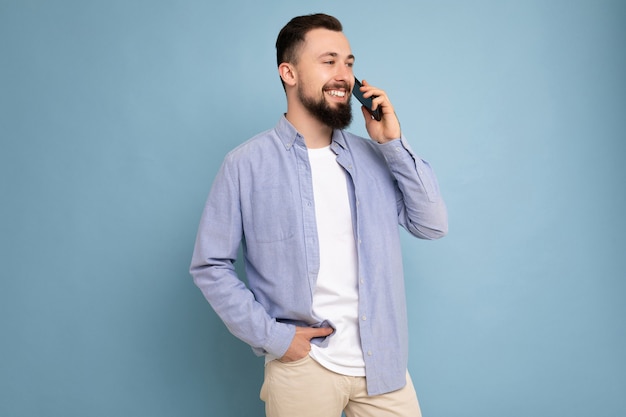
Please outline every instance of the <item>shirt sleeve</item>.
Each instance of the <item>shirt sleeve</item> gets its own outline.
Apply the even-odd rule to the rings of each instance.
[[[408,231],[415,236],[424,239],[437,239],[446,235],[448,230],[447,210],[439,189],[437,179],[430,165],[415,154],[406,140],[403,135],[403,137],[378,145],[392,174],[397,181],[398,191],[398,197],[397,201],[398,207],[399,223]]]
[[[190,269],[194,282],[215,311],[225,324],[231,333],[251,346],[258,355],[268,353],[276,357],[282,357],[288,349],[295,333],[295,326],[278,322],[267,313],[263,306],[256,301],[254,295],[239,277],[234,266],[242,239],[242,224],[239,197],[238,182],[233,174],[234,169],[225,161],[217,175],[203,211],[198,231]]]

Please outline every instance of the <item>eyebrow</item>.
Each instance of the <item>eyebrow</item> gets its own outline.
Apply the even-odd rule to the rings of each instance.
[[[321,54],[320,54],[318,58],[322,58],[328,56],[332,56],[330,57],[336,58],[340,55],[339,54],[335,52],[326,52]],[[347,56],[346,59],[350,59],[355,60],[355,56],[352,54],[351,54]]]

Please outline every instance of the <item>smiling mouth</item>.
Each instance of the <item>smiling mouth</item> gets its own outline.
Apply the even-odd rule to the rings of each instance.
[[[332,96],[337,97],[345,97],[346,95],[346,91],[342,90],[336,90],[332,89],[334,90],[328,90],[327,93]]]

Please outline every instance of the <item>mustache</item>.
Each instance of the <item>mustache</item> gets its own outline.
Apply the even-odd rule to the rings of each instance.
[[[324,86],[324,90],[335,89],[344,89],[348,91],[350,91],[350,87],[348,83],[346,82],[334,82],[332,83],[327,84]]]

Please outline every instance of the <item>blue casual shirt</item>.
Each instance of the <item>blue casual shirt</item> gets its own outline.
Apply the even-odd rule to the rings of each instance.
[[[312,303],[320,261],[311,172],[305,140],[283,116],[274,128],[256,136],[237,147],[227,155],[214,181],[201,218],[190,270],[195,283],[231,332],[251,346],[256,353],[282,357],[287,350],[295,333],[295,326],[333,326],[323,317],[314,317]],[[447,213],[433,172],[428,164],[413,153],[404,137],[380,144],[342,130],[334,130],[330,147],[337,156],[337,162],[346,170],[358,260],[359,327],[369,395],[375,395],[393,391],[404,387],[408,358],[408,335],[399,225],[418,238],[435,239],[447,234]],[[237,274],[233,265],[242,246],[247,284]],[[325,341],[313,339],[313,343],[323,346]]]

